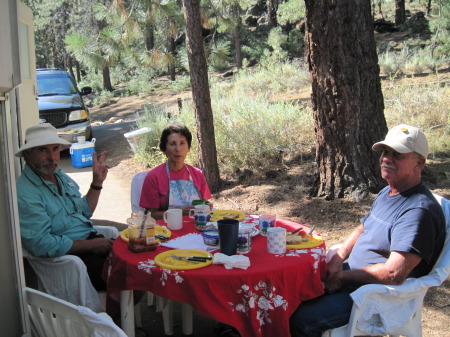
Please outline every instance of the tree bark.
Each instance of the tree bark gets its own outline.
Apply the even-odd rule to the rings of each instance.
[[[405,9],[405,0],[395,0],[395,22],[396,26],[398,26],[404,23],[405,23],[406,18]]]
[[[173,57],[173,60],[175,60],[175,41],[173,37],[171,36],[170,35],[167,39],[168,48],[169,54],[170,52]],[[170,61],[168,67],[170,79],[171,81],[175,81],[176,80],[175,67],[175,61],[171,62]]]
[[[103,80],[103,88],[108,91],[112,92],[113,90],[113,88],[111,82],[110,74],[110,70],[108,66],[104,66],[102,70]]]
[[[193,102],[193,106],[195,114],[197,132],[199,163],[200,169],[202,169],[210,189],[213,193],[217,191],[220,185],[220,179],[217,161],[217,153],[215,139],[214,126],[209,87],[206,58],[203,45],[202,32],[200,13],[200,0],[183,0],[183,11],[186,24],[186,45],[190,70]]]
[[[242,56],[241,35],[241,30],[242,22],[241,13],[241,9],[239,4],[234,4],[233,7],[234,16],[236,21],[236,24],[233,30],[233,34],[232,34],[234,42],[235,50],[235,55],[236,67],[239,69],[243,68],[242,67]]]
[[[154,32],[153,25],[151,24],[147,24],[146,27],[146,35],[145,39],[146,47],[147,51],[151,51],[154,47]]]
[[[273,28],[278,26],[277,19],[278,0],[267,0],[267,8],[268,20],[268,24],[269,28]]]
[[[369,1],[349,0],[306,0],[306,53],[312,80],[312,103],[316,137],[316,159],[317,167],[315,187],[311,193],[316,196],[324,196],[328,199],[341,198],[351,193],[357,201],[362,198],[370,191],[376,193],[385,184],[380,176],[377,154],[372,151],[371,145],[384,138],[387,128],[383,112],[384,106],[381,88],[374,35]]]

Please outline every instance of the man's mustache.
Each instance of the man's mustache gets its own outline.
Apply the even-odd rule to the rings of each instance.
[[[381,168],[385,168],[395,170],[396,168],[395,166],[391,166],[387,164],[383,163],[382,165],[381,163]]]

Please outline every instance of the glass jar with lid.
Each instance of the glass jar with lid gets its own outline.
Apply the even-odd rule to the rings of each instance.
[[[155,235],[155,227],[156,223],[155,219],[151,217],[151,213],[149,212],[138,211],[131,214],[131,217],[127,219],[128,229],[128,249],[133,252],[138,253],[148,251],[152,251],[156,249],[157,245]]]

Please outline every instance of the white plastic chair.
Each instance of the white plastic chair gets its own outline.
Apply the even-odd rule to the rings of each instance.
[[[126,337],[126,335],[112,320],[106,313],[96,313],[85,307],[75,305],[39,291],[30,288],[26,288],[26,295],[28,306],[28,310],[31,326],[31,332],[33,337],[72,337],[77,336],[106,337]]]
[[[441,285],[450,275],[450,201],[440,196],[435,195],[444,212],[446,223],[446,240],[441,254],[430,274],[417,278],[409,278],[403,284],[398,286],[374,284],[363,285],[351,294],[354,303],[348,325],[325,331],[321,337],[338,337],[387,335],[394,336],[422,337],[422,324],[421,320],[423,300],[428,288]],[[327,261],[336,250],[336,247],[332,247],[327,255]]]
[[[95,312],[101,312],[105,311],[105,293],[98,293],[92,284],[87,273],[87,269],[84,263],[78,256],[72,255],[66,255],[59,257],[46,258],[33,256],[24,249],[23,254],[28,261],[38,277],[39,289],[51,295],[74,304],[86,307]],[[115,239],[119,234],[117,228],[110,226],[94,226],[98,233],[106,237]]]
[[[157,296],[156,297],[156,310],[162,312],[164,327],[165,335],[173,335],[173,301]],[[145,209],[139,206],[143,183],[148,172],[147,171],[137,173],[132,179],[131,184],[131,206],[132,212],[142,211]],[[191,335],[193,332],[193,317],[192,306],[185,303],[181,303],[182,317],[182,330],[184,335]],[[148,292],[148,305],[152,305],[154,296],[151,292]]]

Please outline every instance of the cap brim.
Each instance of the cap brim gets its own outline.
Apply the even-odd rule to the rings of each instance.
[[[399,153],[406,153],[413,152],[411,149],[400,143],[392,142],[382,141],[376,143],[372,146],[372,150],[374,151],[378,151],[383,145],[391,148]]]

